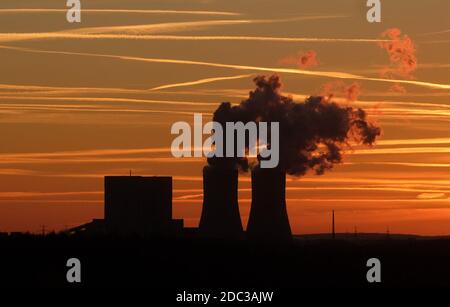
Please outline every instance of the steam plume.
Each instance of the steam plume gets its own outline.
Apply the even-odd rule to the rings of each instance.
[[[316,174],[321,174],[332,168],[334,164],[342,162],[342,153],[351,138],[359,144],[372,145],[381,132],[380,128],[368,122],[364,110],[350,107],[342,107],[319,96],[313,96],[300,103],[294,102],[292,98],[281,93],[281,85],[280,79],[276,74],[269,77],[259,76],[254,79],[257,88],[249,93],[249,97],[238,105],[234,106],[227,102],[222,103],[215,112],[213,119],[224,126],[225,122],[236,122],[241,121],[245,123],[252,121],[279,122],[280,128],[280,160],[279,167],[289,174],[299,176],[303,175],[309,170],[314,170]],[[211,158],[207,160],[211,165],[240,166],[245,172],[249,167],[247,158]]]

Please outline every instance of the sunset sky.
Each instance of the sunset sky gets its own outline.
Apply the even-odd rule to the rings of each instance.
[[[433,235],[450,233],[450,28],[448,0],[382,0],[382,23],[367,23],[365,0],[314,1],[298,0],[240,0],[149,0],[82,0],[82,22],[69,24],[66,20],[65,0],[2,0],[0,4],[0,231],[40,231],[43,225],[49,230],[59,230],[103,217],[103,176],[110,175],[159,175],[174,176],[173,218],[184,218],[186,226],[198,226],[202,202],[202,158],[176,159],[170,153],[172,123],[180,120],[192,122],[194,113],[203,113],[204,121],[209,120],[220,102],[240,103],[254,87],[252,80],[257,75],[279,74],[283,83],[283,91],[301,103],[306,96],[333,93],[339,104],[366,108],[370,119],[383,129],[382,136],[374,147],[355,147],[347,152],[343,163],[324,175],[288,178],[287,203],[292,230],[296,234],[330,232],[331,209],[335,210],[337,232],[383,232]],[[390,38],[381,34],[392,28],[401,29],[400,44],[410,37],[414,48],[408,51],[417,58],[417,67],[396,72],[383,42],[388,43]],[[243,221],[246,226],[250,202],[250,179],[248,174],[241,174],[239,184],[240,208]],[[353,85],[361,95],[347,99],[345,91]]]

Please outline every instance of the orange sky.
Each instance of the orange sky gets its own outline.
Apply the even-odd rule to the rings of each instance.
[[[348,86],[356,82],[362,87],[358,101],[350,102],[341,97],[337,102],[367,109],[371,119],[382,127],[383,135],[375,148],[354,148],[334,170],[320,177],[312,175],[289,179],[287,195],[291,225],[295,233],[329,232],[330,228],[330,211],[335,208],[337,231],[385,232],[388,227],[391,233],[450,234],[450,48],[449,1],[382,1],[382,24],[371,24],[366,21],[365,1],[350,0],[328,1],[203,0],[127,1],[82,1],[82,23],[70,24],[65,20],[64,1],[38,0],[3,0],[0,5],[0,51],[1,59],[0,90],[0,231],[40,231],[42,225],[57,230],[103,217],[103,175],[127,175],[130,169],[137,175],[170,175],[174,177],[174,218],[185,218],[186,225],[197,226],[201,208],[201,171],[204,159],[173,159],[168,149],[171,143],[170,127],[173,122],[182,120],[191,122],[193,112],[202,112],[206,121],[221,101],[240,102],[253,87],[252,78],[259,74],[279,73],[284,83],[283,91],[300,101],[309,95],[321,93],[324,84],[339,81]],[[389,56],[377,43],[383,30],[396,27],[413,39],[419,66],[408,76],[395,77],[397,81],[380,76],[380,71],[389,64]],[[244,224],[247,220],[250,192],[248,174],[240,177],[240,206]],[[287,65],[281,60],[312,51],[317,55],[314,65],[298,67]],[[406,91],[393,92],[389,89],[398,84]]]

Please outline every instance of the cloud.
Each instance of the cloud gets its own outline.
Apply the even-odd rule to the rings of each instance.
[[[399,84],[395,84],[393,85],[389,88],[390,93],[391,92],[398,93],[405,93],[407,92],[405,88]]]
[[[390,65],[382,69],[381,73],[383,77],[403,77],[408,79],[412,79],[412,73],[417,67],[417,61],[415,45],[408,35],[401,35],[401,30],[397,28],[390,28],[381,34],[381,38],[388,38],[389,42],[380,42],[379,46],[387,52],[390,61]]]
[[[308,50],[310,51],[303,52],[299,52],[295,55],[291,55],[284,58],[280,60],[280,64],[302,68],[312,67],[318,65],[317,54],[314,50]]]
[[[325,97],[329,100],[338,97],[344,97],[347,101],[351,102],[355,102],[361,94],[361,84],[354,82],[349,85],[342,81],[332,81],[324,84],[321,87],[320,95]]]

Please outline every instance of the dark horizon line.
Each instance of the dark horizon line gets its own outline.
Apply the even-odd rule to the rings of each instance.
[[[370,236],[398,237],[428,238],[450,238],[450,234],[429,235],[425,234],[403,233],[372,232],[335,232],[336,237],[347,237]],[[18,234],[22,235],[39,236],[58,235],[66,233],[64,230],[58,231],[49,230],[44,234],[38,232],[20,231],[0,231],[0,235],[11,235]],[[315,236],[320,237],[331,237],[333,233],[323,232],[315,233],[292,234],[292,238],[313,237]],[[189,228],[197,228],[195,227],[186,227]],[[108,234],[104,235],[108,237]]]

